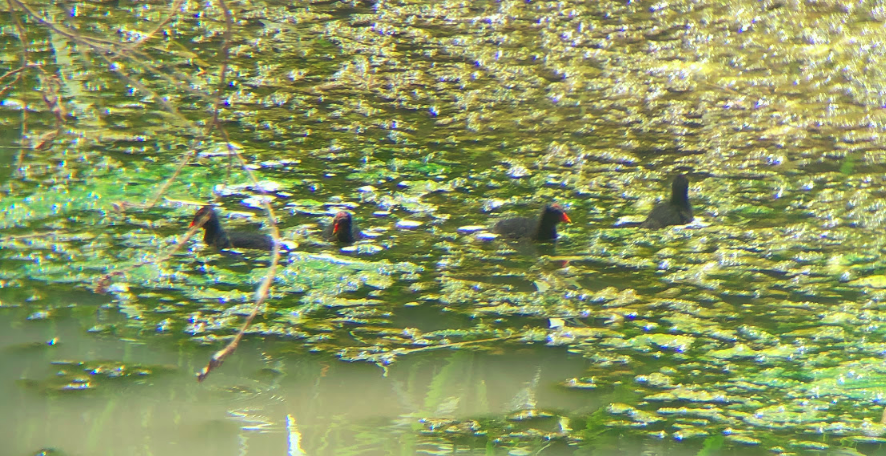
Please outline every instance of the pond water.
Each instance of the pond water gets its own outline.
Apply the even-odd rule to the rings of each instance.
[[[886,289],[883,123],[886,11],[879,3],[826,1],[628,2],[444,1],[176,3],[117,1],[3,5],[0,105],[0,211],[0,392],[0,436],[13,454],[116,455],[191,454],[786,454],[791,453],[886,454],[884,417]],[[274,262],[264,251],[219,252],[184,236],[198,206],[213,201],[226,228],[272,232],[265,201],[289,250],[281,254],[268,297],[237,350],[201,384],[193,376],[238,332]],[[487,227],[505,216],[533,216],[548,202],[561,203],[570,217],[557,242],[537,244],[491,239]],[[671,180],[680,173],[689,176],[694,223],[649,231],[631,226],[669,195]],[[319,234],[339,210],[350,210],[366,237],[351,247],[325,242]]]
[[[439,438],[423,438],[417,431],[419,420],[430,412],[457,416],[496,416],[529,406],[551,410],[596,409],[601,405],[597,398],[554,386],[564,377],[582,369],[582,358],[542,348],[504,349],[492,354],[457,351],[442,355],[419,354],[393,365],[385,376],[379,367],[363,363],[344,363],[298,350],[286,341],[249,342],[238,351],[239,356],[214,375],[211,383],[197,384],[190,374],[211,356],[210,350],[185,350],[170,344],[85,336],[73,311],[62,311],[56,321],[6,325],[3,329],[3,434],[7,454],[26,454],[40,448],[65,449],[59,454],[211,454],[228,455],[295,454],[372,454],[430,452],[459,447]],[[4,321],[21,321],[15,308],[4,311]],[[59,344],[49,347],[42,338],[55,335]],[[78,304],[97,307],[93,299]],[[46,383],[29,379],[50,379]]]

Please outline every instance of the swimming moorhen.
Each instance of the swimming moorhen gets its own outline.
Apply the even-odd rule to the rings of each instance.
[[[323,232],[323,238],[328,241],[344,244],[351,244],[362,238],[361,232],[352,221],[352,217],[350,213],[342,211],[336,214],[332,223],[325,228]]]
[[[684,225],[689,223],[694,219],[688,196],[689,181],[685,175],[681,174],[675,177],[672,184],[672,192],[670,201],[658,204],[652,210],[644,222],[639,225],[643,228],[658,229],[673,225]]]
[[[270,236],[258,233],[242,232],[227,232],[222,228],[213,206],[207,205],[200,208],[196,213],[190,225],[192,227],[198,224],[205,219],[203,224],[204,234],[203,240],[205,244],[212,246],[218,249],[237,248],[242,248],[268,250],[273,249],[273,240]]]
[[[539,217],[535,218],[522,217],[510,218],[501,220],[494,225],[492,232],[513,239],[531,239],[537,241],[551,241],[557,238],[556,225],[561,222],[572,222],[559,204],[549,204],[544,207]]]

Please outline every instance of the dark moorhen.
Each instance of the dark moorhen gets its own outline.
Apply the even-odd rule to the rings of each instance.
[[[322,235],[325,240],[333,242],[337,242],[343,244],[351,244],[362,238],[361,232],[353,222],[351,214],[347,212],[341,211],[336,214],[332,223],[325,228]]]
[[[544,207],[539,217],[535,218],[522,217],[510,218],[501,220],[494,225],[492,232],[508,238],[517,239],[529,239],[542,242],[555,240],[557,237],[556,225],[561,222],[572,222],[559,204],[549,204]]]
[[[218,249],[236,248],[270,250],[273,248],[273,240],[270,236],[259,233],[241,232],[232,231],[228,232],[222,228],[213,206],[209,205],[200,208],[196,213],[189,227],[197,226],[204,218],[206,222],[201,226],[204,230],[203,242]]]
[[[691,205],[688,198],[689,181],[685,175],[681,174],[675,177],[672,184],[672,192],[670,201],[658,204],[654,207],[645,221],[639,226],[643,228],[654,229],[658,229],[673,225],[684,225],[690,223],[693,219],[693,215]]]

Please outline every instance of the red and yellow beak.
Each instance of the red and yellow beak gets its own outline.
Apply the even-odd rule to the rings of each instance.
[[[334,222],[333,227],[333,234],[337,234],[337,233],[339,230],[340,226],[339,222]]]
[[[571,221],[571,220],[565,212],[562,213],[561,221],[566,223],[570,223]]]

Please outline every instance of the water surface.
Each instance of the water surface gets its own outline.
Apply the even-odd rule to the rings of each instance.
[[[884,265],[883,42],[883,6],[856,2],[363,2],[255,3],[233,5],[229,36],[221,4],[165,4],[121,1],[12,6],[24,25],[2,27],[4,73],[18,67],[24,41],[33,66],[3,96],[0,120],[18,149],[3,149],[0,256],[2,371],[4,437],[22,455],[50,447],[63,454],[363,454],[464,452],[565,454],[637,452],[681,454],[839,452],[877,454],[883,441]],[[239,328],[270,265],[261,252],[219,254],[192,240],[170,257],[198,205],[214,199],[228,228],[266,230],[262,198],[270,198],[283,238],[298,246],[282,257],[266,308],[249,329],[242,347],[201,385],[192,376]],[[512,244],[460,229],[513,215],[533,215],[550,200],[564,205],[572,220],[556,245]],[[616,226],[621,219],[639,220],[666,195],[676,173],[688,174],[696,223],[651,232]],[[320,241],[317,234],[336,211],[351,210],[369,239],[346,249]],[[119,271],[103,296],[90,291],[102,275]],[[154,199],[185,156],[190,159],[152,207]],[[209,129],[216,100],[224,133]],[[223,88],[216,97],[223,60],[228,64]]]

